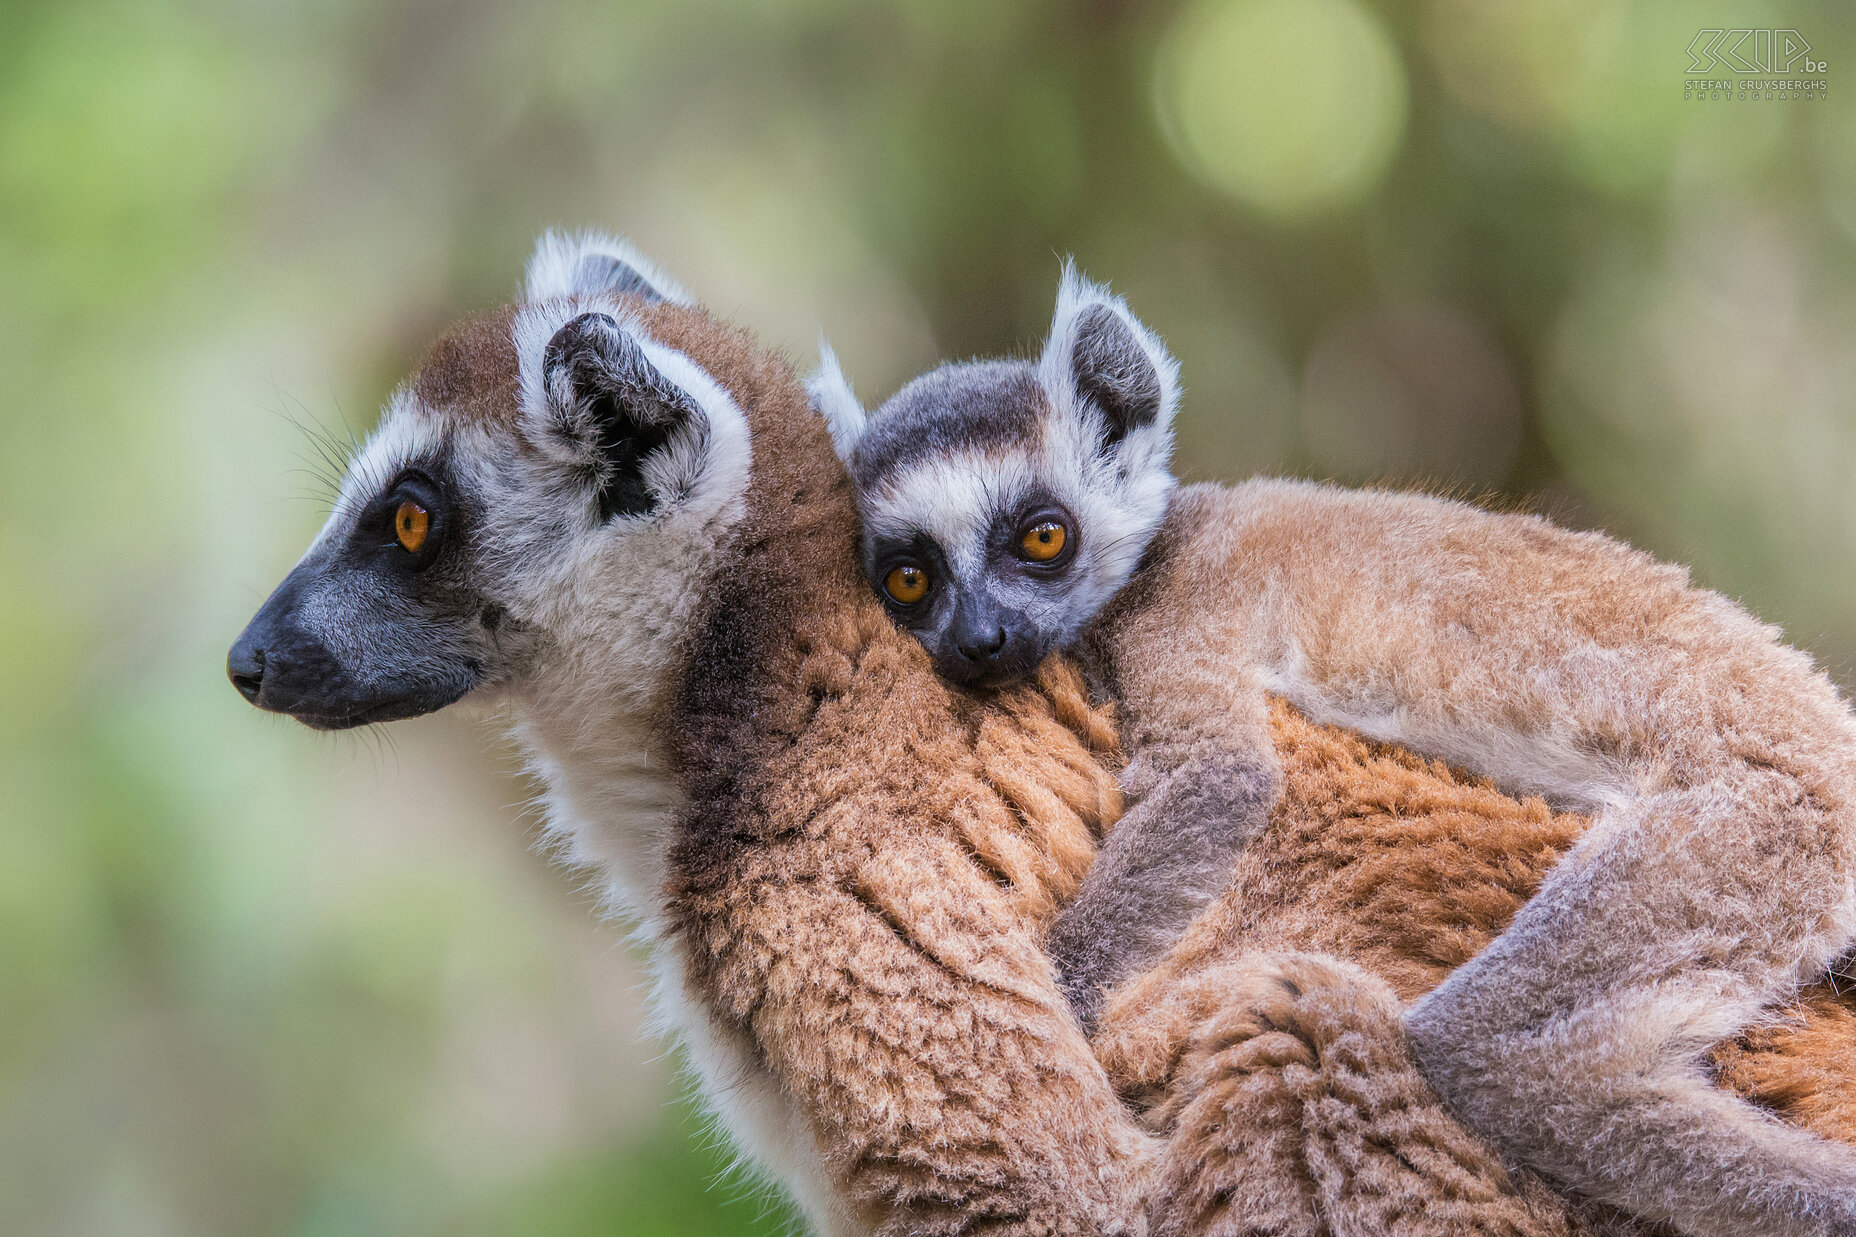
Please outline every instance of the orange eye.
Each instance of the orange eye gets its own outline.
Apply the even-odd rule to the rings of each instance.
[[[426,542],[430,526],[430,514],[422,505],[410,500],[401,502],[396,511],[394,522],[396,538],[400,546],[410,553],[418,553]]]
[[[1024,556],[1035,562],[1049,562],[1061,553],[1067,541],[1067,530],[1062,523],[1052,520],[1047,520],[1037,524],[1027,531],[1021,541],[1021,549]]]
[[[892,599],[903,604],[913,604],[921,600],[928,592],[929,580],[927,573],[920,567],[913,565],[902,565],[891,570],[884,579],[884,589]]]

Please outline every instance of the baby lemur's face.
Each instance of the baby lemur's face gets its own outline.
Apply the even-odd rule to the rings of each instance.
[[[1129,577],[1162,519],[1170,486],[1171,420],[1177,401],[1176,367],[1156,337],[1132,317],[1119,299],[1066,269],[1051,335],[1039,361],[973,361],[946,365],[915,379],[867,418],[829,353],[812,389],[857,491],[864,571],[894,618],[920,639],[941,672],[957,682],[994,685],[1028,676],[1049,652],[1070,642]]]

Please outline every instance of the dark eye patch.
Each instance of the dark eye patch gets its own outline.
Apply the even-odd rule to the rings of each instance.
[[[881,537],[874,540],[866,550],[866,575],[874,590],[894,616],[918,616],[924,608],[933,609],[946,594],[952,581],[947,558],[938,542],[924,532],[918,531],[909,538]],[[895,601],[883,588],[883,581],[892,570],[904,564],[918,565],[928,573],[929,591],[923,601],[907,605]]]
[[[359,511],[338,553],[352,568],[406,579],[416,589],[449,588],[463,583],[470,575],[470,540],[479,507],[468,487],[461,485],[450,467],[450,448],[448,442],[405,464]],[[395,519],[401,503],[412,500],[425,510],[429,520],[423,543],[416,552],[407,550],[399,540]]]
[[[996,517],[987,532],[986,549],[988,564],[995,570],[1021,569],[1033,579],[1047,579],[1060,572],[1074,561],[1082,541],[1082,532],[1075,518],[1048,488],[1039,485],[1029,488],[1014,507]],[[1044,563],[1027,562],[1019,552],[1019,547],[1026,530],[1043,519],[1050,519],[1062,524],[1066,531],[1066,543],[1062,552],[1056,558]]]

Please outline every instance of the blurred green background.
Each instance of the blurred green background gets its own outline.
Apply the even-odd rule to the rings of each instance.
[[[539,857],[517,762],[483,719],[452,715],[334,739],[250,711],[223,681],[224,648],[323,518],[307,426],[357,435],[439,325],[510,295],[534,233],[553,224],[626,232],[713,305],[807,364],[823,327],[871,403],[936,358],[1031,347],[1044,333],[1061,253],[1125,293],[1183,361],[1182,469],[1203,478],[1263,471],[1456,487],[1615,530],[1751,604],[1848,681],[1856,629],[1856,25],[1838,5],[1362,0],[917,4],[359,0],[68,0],[0,6],[0,1231],[9,1234],[694,1234],[778,1232],[783,1213],[725,1165],[640,1016],[636,961],[572,874]],[[1689,46],[1703,27],[1795,29],[1827,65],[1823,98],[1684,97]]]

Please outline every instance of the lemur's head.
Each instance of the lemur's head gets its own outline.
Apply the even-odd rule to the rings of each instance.
[[[393,396],[378,428],[351,464],[330,517],[311,547],[238,638],[227,659],[231,681],[250,702],[322,729],[341,728],[429,713],[479,689],[518,682],[543,660],[649,691],[718,542],[739,507],[749,474],[749,433],[743,414],[723,385],[686,355],[690,340],[734,339],[628,247],[598,236],[549,236],[531,258],[522,301],[441,339],[418,374]]]
[[[919,638],[944,674],[959,682],[992,685],[1028,676],[1049,652],[1070,642],[1130,576],[1163,518],[1170,487],[1171,424],[1179,396],[1177,366],[1158,338],[1133,317],[1122,300],[1065,267],[1050,335],[1038,361],[994,360],[946,364],[915,379],[867,417],[827,347],[810,389],[857,492],[864,572],[894,618]]]

